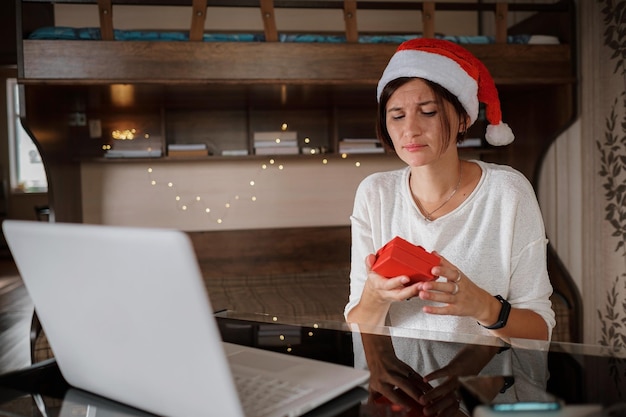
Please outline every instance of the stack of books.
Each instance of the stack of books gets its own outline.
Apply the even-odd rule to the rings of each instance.
[[[162,153],[161,149],[121,149],[123,150],[115,149],[110,149],[105,152],[104,157],[107,158],[150,158],[161,157]]]
[[[221,155],[224,156],[247,156],[248,154],[248,150],[246,149],[225,149],[221,151]]]
[[[339,153],[353,154],[376,153],[384,153],[385,151],[378,139],[374,138],[345,138],[339,141]]]
[[[480,138],[466,138],[462,143],[458,144],[459,149],[460,148],[479,147],[483,146],[482,145],[482,139]]]
[[[255,154],[260,155],[299,154],[300,152],[297,139],[297,132],[293,131],[268,131],[264,132],[254,132],[254,148]]]
[[[168,157],[187,157],[208,156],[208,149],[206,144],[168,144]]]

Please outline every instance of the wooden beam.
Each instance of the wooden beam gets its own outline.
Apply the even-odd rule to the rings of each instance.
[[[423,2],[422,9],[423,36],[426,38],[434,38],[435,34],[435,2],[431,1]]]
[[[274,9],[274,4],[273,0],[260,0],[260,7],[263,21],[265,36],[265,40],[268,42],[274,42],[278,41],[278,37]]]
[[[504,2],[496,2],[495,19],[495,28],[496,26],[495,41],[497,43],[507,43],[507,25],[508,21],[507,17],[508,13],[508,4]]]
[[[111,0],[98,0],[99,18],[100,24],[101,40],[114,40],[113,21],[113,15],[112,4]]]
[[[192,41],[202,41],[203,36],[204,32],[204,28],[206,17],[207,4],[207,0],[193,0],[192,9],[192,15],[190,33],[188,38]]]
[[[345,25],[346,39],[348,43],[354,43],[358,42],[358,37],[357,20],[356,15],[357,11],[356,0],[344,0],[344,17]]]

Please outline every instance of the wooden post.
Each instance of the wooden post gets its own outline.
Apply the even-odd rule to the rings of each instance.
[[[344,14],[345,28],[346,38],[347,42],[352,43],[358,43],[358,34],[356,14],[357,11],[356,6],[356,0],[344,0]]]
[[[192,13],[191,26],[189,36],[190,41],[202,41],[203,36],[204,32],[204,28],[206,17],[207,4],[207,0],[193,0],[192,9]]]
[[[424,1],[422,7],[422,13],[423,33],[423,37],[428,38],[435,38],[435,2],[431,1]]]
[[[495,37],[495,43],[507,43],[507,24],[508,4],[505,2],[496,2],[495,19],[495,26],[496,30]]]
[[[100,24],[101,40],[114,40],[113,22],[112,19],[113,17],[111,0],[98,0],[99,18]]]
[[[278,37],[275,18],[274,9],[274,5],[273,0],[260,0],[260,5],[264,28],[265,36],[265,40],[269,42],[274,42],[278,41]]]

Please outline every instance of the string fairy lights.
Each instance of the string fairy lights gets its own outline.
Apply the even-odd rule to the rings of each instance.
[[[277,161],[275,157],[271,157],[266,161],[261,163],[258,168],[251,176],[242,189],[233,189],[229,196],[220,201],[215,201],[215,195],[211,190],[199,191],[185,191],[189,188],[174,179],[161,177],[161,172],[157,172],[153,166],[149,166],[146,171],[149,186],[169,193],[177,210],[184,213],[201,211],[209,223],[218,224],[223,224],[235,205],[246,203],[253,204],[263,199],[255,192],[264,174],[273,171],[281,173],[285,172],[285,163]],[[311,153],[311,157],[319,157],[320,162],[323,166],[327,166],[331,163],[327,155]],[[361,167],[361,162],[357,160],[353,162],[356,168]],[[340,160],[348,160],[348,154],[343,153]],[[310,143],[308,136],[304,143]],[[149,140],[149,134],[144,137]],[[157,160],[159,158],[150,158]]]

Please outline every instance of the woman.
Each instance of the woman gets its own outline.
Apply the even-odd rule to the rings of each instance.
[[[414,39],[401,45],[391,59],[380,80],[377,91],[379,103],[377,131],[381,141],[394,150],[408,166],[400,170],[374,174],[364,180],[357,189],[352,217],[352,248],[351,295],[344,314],[349,322],[371,325],[387,325],[439,331],[494,335],[506,339],[511,337],[549,340],[555,321],[549,298],[552,292],[547,272],[545,229],[534,191],[525,177],[510,167],[475,161],[460,161],[457,145],[478,117],[479,102],[485,103],[488,125],[486,138],[493,145],[509,144],[514,138],[507,125],[501,122],[500,106],[494,82],[484,65],[466,50],[455,43],[432,39]],[[411,283],[406,276],[382,277],[371,270],[376,251],[396,235],[439,255],[441,260],[430,272],[439,278],[435,281]]]

